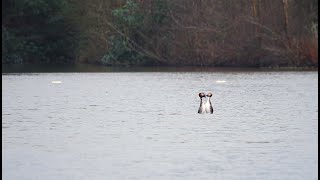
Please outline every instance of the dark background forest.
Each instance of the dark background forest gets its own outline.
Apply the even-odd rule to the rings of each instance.
[[[2,0],[2,64],[44,64],[51,63],[60,64],[89,63],[117,66],[127,65],[150,66],[158,65],[173,66],[210,66],[221,67],[226,66],[249,67],[318,67],[318,0],[312,0],[93,0],[89,1],[83,0]]]

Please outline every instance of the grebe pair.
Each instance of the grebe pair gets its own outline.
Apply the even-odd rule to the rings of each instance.
[[[211,114],[213,113],[213,109],[210,99],[212,97],[212,93],[209,92],[206,96],[204,93],[199,93],[200,101],[200,106],[198,112],[198,113],[202,114],[203,113],[211,113]],[[208,99],[205,104],[202,99],[204,97],[208,97]]]

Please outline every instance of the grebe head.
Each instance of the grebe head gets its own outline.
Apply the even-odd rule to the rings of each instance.
[[[209,92],[206,96],[208,97],[212,97],[212,93]]]
[[[199,93],[199,97],[201,98],[207,96],[203,93]]]

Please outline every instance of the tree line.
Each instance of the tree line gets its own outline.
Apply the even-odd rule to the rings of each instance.
[[[90,1],[82,0],[2,0],[2,63],[94,63],[106,65],[129,65],[216,66],[250,66],[254,67],[277,66],[318,66],[318,0],[181,0],[94,0]]]

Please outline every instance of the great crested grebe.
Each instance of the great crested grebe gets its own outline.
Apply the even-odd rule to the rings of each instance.
[[[205,97],[207,96],[203,93],[199,93],[200,101],[200,106],[198,110],[198,114],[199,112],[201,114],[206,112],[205,107],[205,105],[202,99],[204,97]]]
[[[205,104],[205,110],[207,113],[211,113],[212,114],[213,113],[213,109],[210,99],[212,97],[212,93],[209,92],[206,96],[208,97],[208,99],[206,103]]]

